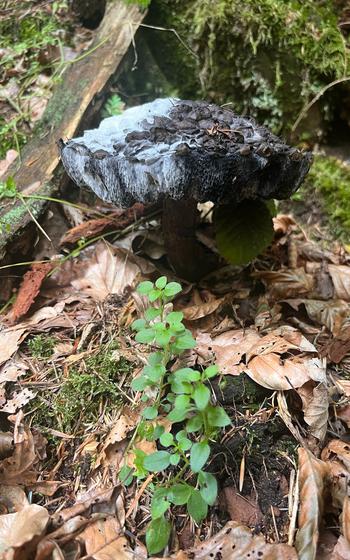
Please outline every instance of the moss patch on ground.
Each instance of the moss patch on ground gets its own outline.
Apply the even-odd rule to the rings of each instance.
[[[130,374],[134,366],[123,357],[119,356],[117,346],[113,343],[108,345],[102,345],[97,353],[87,357],[75,364],[68,367],[68,372],[62,367],[55,365],[49,377],[52,384],[60,386],[56,389],[43,389],[31,403],[29,409],[33,411],[32,418],[32,423],[44,433],[51,429],[57,430],[78,435],[86,430],[89,425],[93,425],[95,429],[103,415],[118,409],[123,402],[122,393],[118,385],[123,377]],[[44,343],[41,337],[36,337],[28,344],[31,354],[40,360],[47,359],[52,351],[53,345]]]
[[[317,200],[321,203],[322,209],[326,218],[330,223],[333,237],[337,238],[346,243],[350,243],[350,166],[333,157],[321,155],[316,155],[313,164],[307,177],[300,191],[296,194],[296,198],[303,201],[307,201],[308,197],[316,195]]]

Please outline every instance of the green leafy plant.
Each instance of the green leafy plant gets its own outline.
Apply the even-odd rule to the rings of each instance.
[[[221,205],[215,210],[214,217],[216,232],[216,240],[219,252],[228,261],[233,264],[238,265],[246,264],[256,257],[272,242],[274,233],[273,227],[272,216],[270,209],[263,201],[255,200],[246,200],[237,205]]]
[[[122,114],[125,105],[121,98],[116,94],[113,94],[107,101],[104,106],[102,114],[103,118],[104,117],[116,116]]]
[[[230,424],[230,419],[222,407],[213,404],[208,381],[219,373],[217,366],[212,365],[201,371],[187,367],[173,370],[170,367],[173,361],[185,351],[194,348],[196,343],[191,333],[183,324],[183,312],[167,311],[167,305],[182,289],[178,282],[168,282],[166,277],[162,276],[154,283],[147,281],[141,283],[138,287],[138,292],[150,301],[143,318],[135,320],[131,327],[136,333],[135,340],[148,346],[152,349],[142,373],[132,381],[132,388],[142,393],[141,400],[148,403],[143,412],[143,420],[137,430],[137,436],[158,442],[160,449],[148,455],[138,449],[132,449],[135,456],[133,469],[127,466],[122,467],[120,478],[124,484],[130,484],[134,476],[138,479],[143,479],[150,473],[156,473],[160,478],[163,471],[167,470],[166,481],[152,484],[153,494],[151,504],[151,521],[146,532],[146,542],[149,553],[157,553],[165,547],[169,538],[171,526],[165,514],[173,506],[186,506],[188,514],[199,524],[207,515],[208,507],[214,504],[217,494],[217,481],[212,474],[204,470],[210,455],[210,441],[215,440],[219,429]],[[165,415],[173,425],[179,425],[179,429],[167,432],[162,424],[156,422],[159,415]]]

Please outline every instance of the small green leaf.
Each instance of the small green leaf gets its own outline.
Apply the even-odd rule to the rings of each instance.
[[[190,398],[189,396],[185,394],[186,395],[181,394],[176,397],[174,405],[176,409],[182,410],[189,407],[190,402]]]
[[[192,487],[186,484],[181,483],[175,484],[169,489],[167,496],[168,500],[175,505],[183,505],[187,503],[191,495],[192,491]]]
[[[151,521],[147,529],[146,534],[146,543],[147,549],[149,554],[154,554],[158,553],[164,549],[168,542],[171,530],[171,524],[162,516]]]
[[[191,468],[193,472],[199,472],[208,460],[210,453],[210,449],[209,445],[205,442],[200,442],[194,444],[191,449],[190,458],[190,462]]]
[[[217,365],[211,365],[204,370],[204,375],[206,379],[208,379],[214,377],[219,374],[219,369]]]
[[[145,328],[147,324],[145,320],[143,319],[138,319],[134,321],[131,326],[132,330],[139,331]]]
[[[173,346],[176,352],[181,352],[187,349],[191,349],[195,347],[196,346],[196,342],[192,336],[193,335],[189,334],[185,333],[177,338]]]
[[[164,289],[167,284],[167,277],[165,276],[160,276],[155,283],[156,287],[161,290]]]
[[[144,467],[149,471],[154,472],[159,472],[165,469],[169,466],[170,462],[170,454],[166,451],[158,451],[146,456],[145,457],[143,463]]]
[[[180,292],[181,292],[182,288],[182,287],[179,283],[175,282],[169,282],[164,289],[164,295],[169,298],[169,297],[173,297]]]
[[[163,358],[163,354],[160,352],[154,352],[150,354],[148,358],[148,364],[152,366],[155,366],[161,363],[162,363]]]
[[[154,382],[158,381],[163,377],[166,372],[166,368],[163,365],[159,364],[153,365],[155,366],[148,365],[143,368],[143,374],[145,375]]]
[[[209,402],[210,398],[210,392],[209,388],[204,385],[205,384],[199,383],[195,388],[193,395],[194,400],[198,409],[200,410],[204,410],[207,406]]]
[[[201,415],[198,414],[189,419],[186,425],[186,429],[188,433],[192,433],[198,431],[202,428],[203,422]]]
[[[133,477],[133,470],[130,466],[124,465],[119,472],[119,473],[118,477],[122,485],[128,486],[131,484]]]
[[[208,420],[210,425],[217,427],[224,427],[232,423],[229,417],[222,407],[218,406],[215,407],[209,407],[208,412]]]
[[[162,294],[161,290],[157,289],[152,289],[148,294],[148,298],[150,302],[153,302],[160,298]]]
[[[170,460],[171,465],[176,466],[179,462],[181,458],[180,454],[176,453],[175,453],[171,455]]]
[[[156,344],[162,347],[164,347],[168,345],[171,339],[172,335],[167,329],[163,329],[162,331],[156,332],[155,337]]]
[[[194,370],[191,368],[182,368],[176,371],[173,374],[177,380],[181,381],[185,381],[194,382],[199,380],[200,378],[200,374],[198,371]]]
[[[135,339],[137,342],[146,344],[154,341],[154,335],[155,337],[154,329],[152,328],[147,328],[149,329],[145,329],[141,330],[136,334]]]
[[[150,308],[146,309],[144,316],[148,321],[152,321],[161,315],[161,311],[159,308],[153,307],[148,307]]]
[[[144,281],[139,284],[137,288],[137,292],[143,295],[147,295],[152,290],[154,286],[152,282],[148,281]]]
[[[192,444],[192,441],[187,438],[184,438],[180,440],[178,446],[179,444],[179,448],[183,451],[187,451],[191,448]]]
[[[135,391],[142,391],[149,385],[149,381],[145,376],[141,375],[132,380],[131,385],[132,389]]]
[[[155,419],[158,415],[158,410],[157,406],[154,405],[154,406],[147,407],[143,410],[142,415],[145,419],[150,420],[151,420]]]
[[[152,440],[156,440],[160,438],[160,436],[164,433],[165,427],[159,424],[155,426],[152,436]]]
[[[180,323],[183,319],[184,316],[182,312],[173,312],[175,311],[171,312],[167,315],[166,320],[170,325]]]
[[[187,409],[173,409],[167,416],[167,417],[171,422],[175,422],[174,423],[183,421],[187,417],[188,411]]]
[[[174,439],[173,435],[169,432],[164,432],[166,433],[163,433],[159,439],[160,439],[160,443],[165,447],[168,447],[174,444]]]
[[[196,523],[200,523],[206,516],[208,511],[208,505],[203,499],[198,489],[193,489],[190,497],[187,504],[187,508],[188,512],[193,519]]]
[[[214,213],[214,219],[216,230],[216,240],[218,249],[221,255],[229,262],[236,265],[247,264],[265,250],[272,241],[274,233],[272,218],[269,210],[264,202],[259,200],[246,200],[237,205],[218,205]]]
[[[202,497],[207,504],[211,506],[214,505],[215,501],[217,497],[218,489],[217,481],[215,477],[210,473],[201,471],[198,476],[198,480],[201,487],[200,492]]]
[[[177,441],[181,441],[183,439],[187,439],[187,434],[186,430],[180,430],[180,431],[176,433],[175,438]]]
[[[158,488],[155,492],[152,498],[151,507],[151,513],[152,519],[160,518],[167,510],[170,506],[170,502],[165,499],[167,493],[167,489],[163,488]]]
[[[171,388],[174,393],[179,394],[191,394],[192,390],[192,387],[190,383],[183,382],[179,381],[173,376],[171,379]]]

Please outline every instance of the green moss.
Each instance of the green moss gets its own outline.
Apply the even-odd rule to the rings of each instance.
[[[62,370],[56,368],[53,373],[56,384],[59,375],[60,386],[57,392],[43,391],[31,403],[30,407],[33,411],[32,423],[44,431],[48,428],[58,429],[68,433],[72,432],[79,423],[80,433],[86,425],[97,422],[102,411],[107,412],[119,406],[123,401],[118,385],[118,381],[123,375],[132,372],[133,365],[124,358],[116,359],[114,353],[115,345],[102,346],[98,353],[81,361],[80,367],[74,366],[69,369],[69,375],[65,377]]]
[[[306,198],[310,192],[319,194],[322,206],[326,216],[331,221],[332,227],[332,234],[337,237],[348,243],[350,242],[350,167],[333,157],[317,155],[303,186],[300,195],[302,198]]]
[[[157,43],[158,61],[170,79],[175,80],[181,95],[188,92],[188,86],[194,87],[193,67],[201,85],[192,90],[192,95],[208,97],[219,103],[231,102],[235,111],[251,114],[277,131],[283,129],[287,131],[306,102],[327,83],[346,74],[349,58],[349,51],[339,28],[333,2],[329,0],[222,0],[195,0],[189,3],[185,0],[153,0],[150,9],[149,22],[175,28],[197,54],[197,62],[174,37],[171,51],[165,46],[165,54]],[[158,37],[164,44],[168,42],[168,35],[164,33]]]
[[[32,356],[36,358],[47,358],[52,356],[54,347],[57,341],[52,337],[47,336],[43,335],[38,335],[30,339],[28,343],[28,348]]]

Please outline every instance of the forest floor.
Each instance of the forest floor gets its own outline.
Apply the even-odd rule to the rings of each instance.
[[[0,556],[5,559],[92,558],[99,560],[140,560],[147,557],[145,534],[150,518],[152,492],[157,481],[167,479],[167,472],[137,479],[127,486],[118,477],[131,443],[147,455],[156,451],[156,444],[137,432],[146,403],[132,385],[147,360],[149,348],[135,340],[132,323],[144,315],[145,301],[135,289],[140,281],[165,277],[179,281],[169,267],[160,231],[160,215],[139,204],[125,212],[101,203],[72,205],[52,202],[40,223],[46,235],[39,233],[31,265],[11,268],[1,288],[0,335]],[[275,239],[265,253],[244,268],[225,265],[196,285],[185,282],[171,305],[183,314],[186,327],[192,332],[197,346],[181,355],[181,366],[200,370],[217,363],[220,374],[210,380],[211,402],[223,405],[232,424],[221,430],[205,468],[217,478],[220,494],[203,522],[195,523],[181,504],[171,508],[171,536],[162,558],[233,560],[296,559],[345,560],[350,557],[350,501],[348,495],[350,464],[350,247],[335,239],[319,207],[302,199],[280,206],[274,221]],[[3,66],[2,85],[16,89],[20,105],[1,107],[0,133],[4,139],[0,174],[17,155],[49,98],[47,75],[26,55],[33,37],[27,29],[26,43],[16,60],[17,70],[13,75],[13,61]],[[74,56],[92,40],[89,32],[79,34],[74,26]],[[201,239],[212,245],[210,213],[201,225]],[[46,18],[55,28],[46,28],[44,37],[60,37],[59,25],[50,11]],[[173,432],[179,423],[166,421],[167,431]],[[165,423],[165,413],[156,420]],[[135,465],[129,455],[129,467]]]
[[[266,253],[245,268],[225,266],[197,285],[186,284],[173,304],[196,339],[196,347],[183,355],[182,365],[200,369],[216,362],[221,374],[211,382],[212,398],[223,405],[232,422],[215,444],[207,469],[218,477],[220,496],[203,523],[196,525],[179,506],[172,513],[173,530],[168,553],[190,549],[179,558],[261,558],[298,558],[311,558],[302,549],[317,546],[317,558],[335,558],[349,547],[344,529],[349,511],[347,492],[349,472],[350,380],[349,344],[350,258],[346,250],[317,225],[299,227],[291,214],[275,217],[275,240]],[[0,518],[0,542],[5,529],[11,533],[11,546],[19,558],[26,558],[29,543],[37,550],[37,558],[50,557],[53,549],[95,558],[147,558],[143,537],[149,518],[150,492],[142,479],[125,488],[118,481],[118,473],[123,464],[124,453],[145,405],[130,384],[144,365],[148,348],[136,342],[130,326],[133,320],[142,316],[145,302],[134,290],[140,279],[155,279],[164,274],[174,279],[167,266],[157,217],[133,219],[131,211],[116,211],[102,205],[91,211],[75,210],[73,228],[57,204],[43,225],[57,256],[42,262],[50,244],[44,237],[37,247],[35,263],[24,276],[15,303],[3,313],[0,347],[1,416],[2,420],[0,477],[3,514]],[[96,235],[101,219],[92,213],[102,213],[119,231],[115,238]],[[138,448],[148,453],[155,449],[154,443],[139,437]],[[101,237],[85,249],[73,244],[89,237]],[[57,265],[58,253],[69,258]],[[222,556],[215,556],[220,542]],[[232,545],[237,545],[237,555],[232,554]]]

